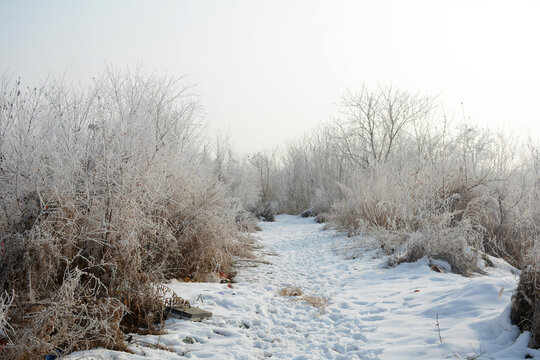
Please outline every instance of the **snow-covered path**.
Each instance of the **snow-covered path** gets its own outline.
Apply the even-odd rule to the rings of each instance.
[[[130,359],[173,359],[194,358],[237,359],[423,359],[466,358],[479,355],[495,359],[523,359],[529,354],[540,360],[540,352],[527,349],[528,334],[519,335],[519,330],[508,322],[510,296],[517,282],[508,265],[488,270],[488,276],[465,277],[447,273],[441,274],[430,270],[425,260],[388,269],[380,265],[384,262],[369,243],[362,257],[347,260],[335,250],[346,248],[351,240],[330,231],[322,231],[322,226],[309,219],[280,215],[275,223],[264,223],[262,232],[257,234],[262,246],[260,257],[270,263],[255,263],[240,270],[233,288],[214,283],[170,283],[169,287],[196,306],[213,311],[214,317],[199,324],[170,318],[166,323],[166,334],[161,336],[135,336],[136,341],[130,348],[134,354],[95,350],[73,354],[71,358]],[[297,285],[306,294],[328,299],[328,305],[323,312],[304,301],[294,301],[279,294],[280,289]],[[160,349],[147,345],[159,343]]]

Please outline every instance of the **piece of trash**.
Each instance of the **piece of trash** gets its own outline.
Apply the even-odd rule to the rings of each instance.
[[[431,265],[430,268],[433,271],[440,273],[444,273],[445,271],[440,267],[436,265]]]
[[[182,319],[199,322],[200,321],[212,317],[212,312],[208,311],[195,307],[187,306],[166,306],[165,313],[167,316],[171,316],[175,318]]]
[[[500,299],[504,292],[504,289],[506,288],[502,287],[498,295],[498,299]]]
[[[224,283],[230,283],[231,281],[231,280],[228,275],[224,272],[220,271],[219,274],[221,281],[219,282]]]

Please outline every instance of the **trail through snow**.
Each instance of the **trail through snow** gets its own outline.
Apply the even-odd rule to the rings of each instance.
[[[365,242],[360,257],[346,260],[340,251],[351,247],[353,241],[332,231],[325,231],[311,219],[289,216],[278,216],[276,223],[262,223],[263,231],[257,234],[262,246],[260,258],[269,263],[255,263],[240,269],[232,288],[216,283],[171,283],[166,285],[196,306],[212,311],[213,318],[197,323],[170,318],[165,324],[166,334],[159,336],[134,336],[130,354],[99,349],[71,354],[72,359],[182,359],[186,358],[243,359],[462,359],[481,355],[480,359],[524,359],[526,355],[540,360],[540,352],[527,348],[528,332],[520,335],[518,329],[509,323],[509,304],[517,279],[512,268],[501,261],[496,268],[487,268],[488,274],[469,278],[449,273],[437,273],[431,270],[426,259],[388,269],[373,243]],[[294,301],[279,294],[281,288],[298,285],[305,294],[326,298],[329,304],[323,312],[304,301]],[[160,348],[149,345],[158,343]]]

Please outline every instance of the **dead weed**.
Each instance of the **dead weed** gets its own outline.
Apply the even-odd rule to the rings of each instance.
[[[305,301],[310,305],[314,307],[319,309],[319,314],[323,314],[328,304],[328,299],[322,297],[310,295],[306,295],[301,288],[294,286],[289,287],[285,287],[279,291],[280,296],[289,297],[291,301]]]

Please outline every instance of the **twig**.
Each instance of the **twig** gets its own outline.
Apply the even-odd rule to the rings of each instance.
[[[436,321],[437,319],[436,325],[438,333],[439,339],[440,339],[440,343],[443,343],[444,341],[444,340],[441,335],[440,323],[439,319],[439,315],[437,312],[436,317]]]

